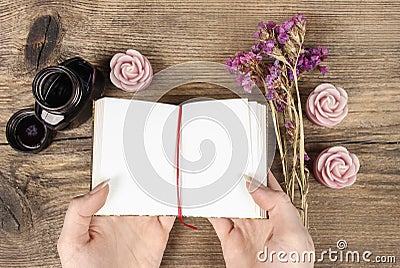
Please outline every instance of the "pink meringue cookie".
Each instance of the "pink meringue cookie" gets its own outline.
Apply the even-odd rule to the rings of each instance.
[[[324,83],[317,86],[310,94],[307,100],[306,107],[306,112],[309,119],[316,124],[320,126],[332,127],[338,124],[345,118],[348,113],[348,105],[347,107],[348,96],[346,92],[343,88],[337,87],[331,84]]]
[[[110,62],[111,71],[110,74],[110,79],[113,84],[117,87],[125,91],[130,92],[134,92],[145,89],[151,82],[153,75],[153,71],[150,63],[148,59],[139,52],[131,49],[126,51],[126,53],[118,53],[114,55]]]
[[[331,188],[338,189],[350,186],[356,181],[356,175],[359,170],[360,166],[360,162],[355,154],[349,152],[345,147],[339,146],[328,148],[321,152],[317,158],[314,163],[314,175],[317,180],[322,184],[327,187]]]

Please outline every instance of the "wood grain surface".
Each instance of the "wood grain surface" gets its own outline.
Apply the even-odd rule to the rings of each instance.
[[[154,1],[50,0],[1,0],[0,6],[0,267],[60,267],[56,244],[69,199],[88,190],[90,181],[92,142],[90,121],[75,129],[59,132],[55,140],[48,149],[36,155],[21,154],[12,150],[5,137],[5,126],[8,119],[15,111],[33,106],[31,83],[36,71],[76,55],[82,56],[107,74],[109,70],[108,63],[113,54],[131,48],[137,49],[150,59],[155,72],[175,64],[195,60],[222,62],[238,50],[247,50],[253,43],[252,35],[259,20],[283,20],[300,12],[308,19],[306,45],[326,45],[331,51],[327,63],[331,71],[325,78],[315,73],[306,75],[300,84],[303,103],[311,90],[320,82],[330,82],[345,88],[349,95],[349,114],[343,122],[334,128],[322,128],[305,121],[306,148],[313,160],[320,151],[328,146],[343,145],[359,156],[361,167],[356,183],[348,189],[338,190],[327,189],[310,177],[309,212],[310,230],[318,253],[329,248],[336,249],[336,243],[340,238],[347,241],[349,250],[372,251],[374,255],[394,255],[400,263],[400,211],[399,202],[400,180],[400,71],[400,1],[361,0],[347,1],[210,1],[204,0],[175,2],[171,0]],[[178,222],[174,225],[161,267],[225,267],[218,239],[207,219],[191,218],[186,221],[199,227],[197,231],[185,228]],[[189,98],[204,96],[218,98],[233,97],[229,90],[205,84],[193,84],[173,89],[163,98],[163,102],[178,103]],[[326,260],[320,263],[315,267],[396,267],[388,264],[344,263],[333,263]],[[116,90],[107,78],[106,95],[128,98],[132,95]],[[273,168],[279,178],[279,166],[274,164]],[[151,99],[153,91],[145,92]]]

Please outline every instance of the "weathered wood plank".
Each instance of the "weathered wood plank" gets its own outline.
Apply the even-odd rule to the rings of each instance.
[[[51,15],[47,15],[39,17],[35,20],[29,32],[26,43],[25,52],[25,57],[27,66],[34,72],[36,72],[41,69],[48,64],[47,60],[48,61],[53,51],[57,44],[60,34],[60,30],[59,23],[57,18]]]
[[[282,20],[301,11],[308,19],[307,45],[327,45],[330,49],[330,57],[327,62],[331,72],[324,78],[316,74],[306,75],[301,83],[303,103],[309,93],[317,84],[327,81],[344,87],[349,93],[349,115],[339,126],[330,129],[318,127],[306,121],[307,151],[313,160],[323,148],[334,145],[344,145],[359,156],[362,165],[357,183],[352,187],[338,191],[325,188],[310,178],[310,228],[318,252],[332,248],[339,239],[346,239],[351,250],[369,250],[378,255],[400,255],[398,192],[400,187],[400,105],[400,35],[400,3],[396,1],[326,1],[306,0],[287,3],[280,1],[216,1],[176,2],[172,0],[154,1],[120,1],[90,0],[68,1],[5,0],[0,3],[0,208],[0,267],[49,267],[60,266],[55,246],[69,198],[89,190],[91,162],[91,123],[87,122],[79,128],[58,133],[55,141],[48,149],[37,155],[27,155],[14,152],[7,144],[5,136],[5,124],[13,112],[22,108],[33,107],[31,84],[35,71],[46,65],[53,64],[72,56],[80,55],[99,67],[105,73],[109,72],[108,62],[114,53],[130,48],[138,49],[149,58],[156,72],[169,66],[191,60],[205,60],[221,62],[238,50],[247,49],[252,45],[252,34],[259,20]],[[175,225],[162,263],[162,267],[225,267],[217,237],[206,220],[194,218],[187,220],[200,228],[199,232]],[[225,98],[234,96],[228,90],[205,84],[193,84],[174,89],[161,99],[165,102],[176,103],[198,96]],[[131,95],[115,89],[107,79],[106,95],[129,98]],[[52,15],[57,26],[45,20],[33,27],[34,22]],[[342,266],[325,261],[316,267]],[[143,96],[152,100],[156,92],[146,91]],[[346,267],[359,267],[361,264],[346,264]],[[278,164],[272,168],[279,174]]]

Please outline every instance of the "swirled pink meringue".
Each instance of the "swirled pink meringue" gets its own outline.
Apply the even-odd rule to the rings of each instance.
[[[355,154],[349,152],[345,147],[339,146],[328,148],[321,152],[317,158],[314,163],[314,176],[319,182],[327,187],[331,188],[338,189],[350,186],[356,181],[356,175],[359,170],[360,166],[360,162]]]
[[[307,101],[306,106],[306,112],[309,119],[316,124],[321,126],[332,127],[338,124],[345,118],[348,113],[348,105],[347,107],[348,96],[346,92],[343,88],[337,87],[331,84],[325,83],[317,86],[310,94]]]
[[[111,71],[110,74],[110,79],[113,84],[117,87],[128,92],[134,92],[145,89],[151,82],[153,76],[153,72],[152,67],[148,59],[139,52],[131,49],[126,51],[126,53],[118,53],[114,55],[110,62]]]

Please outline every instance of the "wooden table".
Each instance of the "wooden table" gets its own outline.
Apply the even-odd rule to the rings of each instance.
[[[60,266],[56,248],[56,243],[70,197],[87,192],[90,184],[92,141],[90,121],[73,130],[60,132],[47,150],[35,155],[16,153],[7,143],[5,136],[5,125],[12,113],[22,108],[33,107],[31,84],[35,73],[42,68],[79,54],[105,72],[109,73],[108,63],[113,54],[131,48],[137,49],[149,58],[156,72],[174,64],[195,60],[222,62],[239,50],[247,50],[253,43],[252,35],[259,20],[283,20],[301,11],[308,20],[306,45],[326,45],[330,50],[330,57],[327,62],[331,72],[325,77],[310,73],[301,81],[302,102],[317,84],[326,81],[344,87],[349,95],[349,114],[343,122],[334,128],[320,128],[306,121],[306,148],[313,160],[325,146],[344,145],[358,156],[362,165],[357,181],[352,187],[342,190],[327,189],[310,177],[309,211],[310,229],[317,251],[336,249],[336,241],[346,239],[350,250],[371,251],[376,255],[394,255],[400,259],[399,197],[400,185],[400,115],[399,111],[400,95],[400,1],[295,1],[288,3],[281,1],[192,1],[181,3],[170,0],[158,1],[115,1],[85,0],[77,1],[3,0],[0,4],[0,179],[0,267]],[[200,228],[196,232],[175,223],[162,263],[162,267],[223,267],[224,263],[218,239],[207,220],[198,218],[187,220]],[[205,96],[219,98],[234,97],[228,90],[203,84],[194,84],[172,90],[161,101],[177,103],[192,97]],[[129,98],[130,94],[118,91],[107,78],[106,95]],[[332,263],[326,259],[316,267],[359,267],[367,264]],[[278,166],[273,166],[279,178]]]

